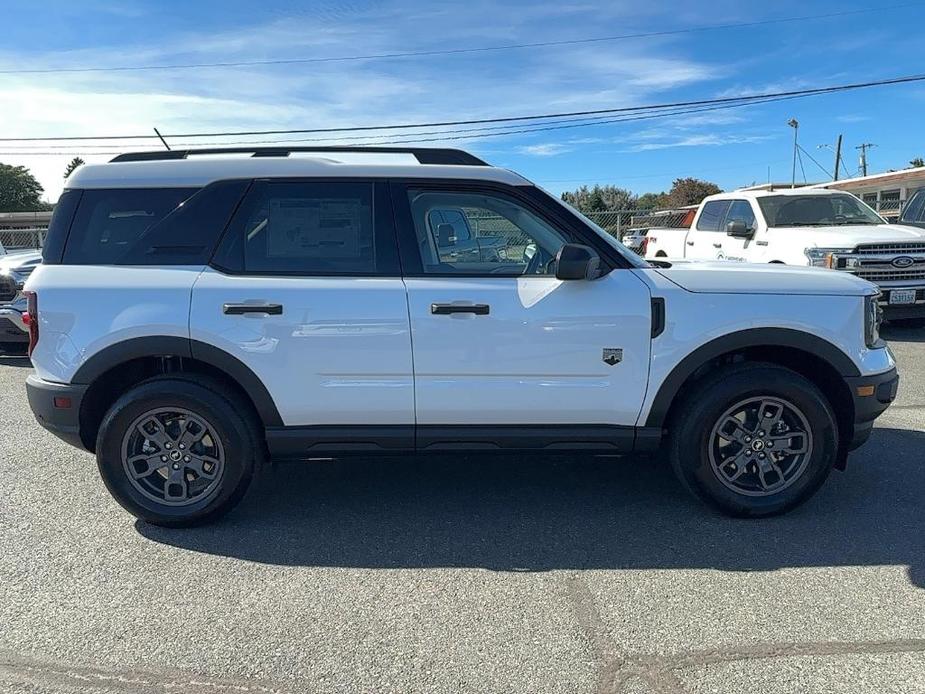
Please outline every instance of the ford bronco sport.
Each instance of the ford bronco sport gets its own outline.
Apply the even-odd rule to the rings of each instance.
[[[140,519],[170,527],[214,520],[235,505],[264,461],[380,453],[589,451],[603,455],[652,451],[663,445],[680,480],[695,495],[730,515],[764,516],[783,512],[806,500],[870,433],[873,421],[895,397],[898,381],[893,357],[878,336],[877,288],[852,274],[785,266],[649,264],[567,206],[521,177],[457,150],[381,148],[243,149],[127,153],[106,164],[82,166],[69,180],[50,225],[42,261],[26,284],[33,373],[26,386],[37,421],[66,441],[95,453],[103,480],[117,501]]]

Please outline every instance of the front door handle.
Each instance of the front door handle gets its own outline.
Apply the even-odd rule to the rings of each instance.
[[[462,313],[472,313],[476,315],[489,315],[491,307],[487,304],[459,304],[431,303],[431,313],[435,315],[448,315]]]
[[[713,247],[716,248],[722,248],[722,244],[720,243],[713,243]]]
[[[261,304],[239,303],[225,303],[223,306],[223,313],[227,315],[241,315],[250,313],[272,315],[281,315],[284,307],[280,304]]]
[[[694,242],[692,241],[688,241],[686,242],[688,246],[693,246],[694,244]]]

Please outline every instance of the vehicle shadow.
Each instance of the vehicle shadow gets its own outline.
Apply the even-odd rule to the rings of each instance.
[[[846,473],[833,472],[824,488],[808,503],[783,517],[760,520],[736,520],[717,515],[686,496],[665,465],[649,459],[543,459],[457,456],[432,459],[373,459],[278,465],[263,477],[240,507],[219,524],[190,530],[166,530],[137,521],[137,531],[150,540],[191,550],[276,565],[384,568],[475,567],[501,571],[706,568],[734,571],[766,571],[786,567],[858,565],[907,565],[914,584],[925,589],[925,514],[920,503],[925,496],[925,432],[879,428],[869,444],[851,456]]]
[[[897,342],[918,343],[925,342],[925,329],[919,328],[906,328],[886,323],[881,328],[880,333],[883,338],[889,342]]]
[[[10,355],[0,352],[0,366],[8,366],[22,368],[31,368],[32,364],[29,358],[25,356]]]

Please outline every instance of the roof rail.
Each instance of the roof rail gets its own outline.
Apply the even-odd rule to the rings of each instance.
[[[331,146],[309,147],[243,147],[235,147],[148,151],[124,153],[112,158],[110,162],[130,162],[185,159],[191,156],[236,153],[249,153],[254,157],[285,157],[294,152],[327,153],[390,153],[411,154],[422,164],[481,166],[489,166],[487,163],[467,152],[458,149],[373,146]]]

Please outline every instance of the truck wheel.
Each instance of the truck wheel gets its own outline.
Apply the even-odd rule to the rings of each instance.
[[[100,473],[109,491],[124,508],[138,518],[155,525],[170,527],[188,527],[213,521],[231,510],[242,498],[263,455],[256,424],[249,416],[249,409],[218,382],[172,377],[159,377],[138,385],[121,396],[104,417],[97,438],[97,460]]]
[[[770,364],[743,364],[720,369],[708,375],[688,392],[669,424],[669,457],[676,474],[684,486],[697,497],[725,513],[736,517],[760,517],[784,513],[805,501],[822,485],[834,464],[838,445],[838,432],[835,416],[826,398],[814,384],[791,370]]]

